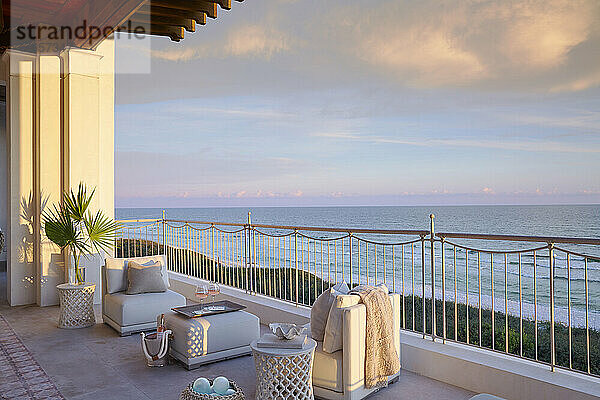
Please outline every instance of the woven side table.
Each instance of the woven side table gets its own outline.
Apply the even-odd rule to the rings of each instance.
[[[285,400],[289,399],[300,400],[313,400],[312,373],[314,351],[316,347],[316,343],[313,339],[309,339],[303,349],[289,349],[257,347],[257,341],[251,342],[255,362],[257,383],[256,400]]]
[[[59,293],[60,309],[59,328],[72,329],[88,327],[96,323],[93,307],[93,303],[95,288],[95,284],[91,283],[85,283],[80,285],[66,284],[56,285]]]

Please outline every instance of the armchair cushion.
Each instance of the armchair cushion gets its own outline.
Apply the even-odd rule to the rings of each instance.
[[[160,293],[145,293],[134,295],[128,295],[124,293],[106,294],[104,297],[104,314],[121,326],[135,325],[149,323],[155,323],[158,315],[168,312],[172,308],[186,305],[186,301],[185,296],[170,290]]]
[[[111,294],[126,291],[127,289],[127,265],[130,260],[142,265],[149,263],[157,262],[157,261],[161,263],[163,278],[167,288],[169,288],[168,273],[166,267],[166,259],[164,255],[157,255],[153,256],[138,257],[126,258],[107,258],[105,261],[104,273],[106,282],[106,287],[105,292]]]
[[[329,389],[338,392],[343,392],[343,351],[337,351],[333,353],[328,353],[323,350],[323,342],[317,341],[317,345],[314,353],[313,372],[313,385]]]
[[[153,262],[146,265],[141,265],[134,261],[129,260],[127,271],[127,287],[126,294],[131,295],[143,293],[164,292],[168,289],[163,278],[161,262]]]
[[[360,297],[356,295],[338,295],[333,302],[329,312],[329,315],[327,321],[323,343],[323,350],[328,353],[333,353],[342,349],[343,347],[343,318],[344,308],[356,305],[360,303]]]
[[[341,282],[323,292],[315,301],[311,309],[311,321],[310,325],[312,338],[317,341],[323,341],[324,339],[325,331],[328,318],[332,304],[338,294],[348,294],[349,289],[346,283]]]

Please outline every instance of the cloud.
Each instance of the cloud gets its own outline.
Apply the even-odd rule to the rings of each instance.
[[[424,20],[415,20],[404,23],[396,23],[386,16],[388,5],[383,5],[368,19],[369,25],[363,23],[360,30],[360,35],[357,39],[356,56],[369,64],[383,68],[397,80],[403,81],[420,86],[434,87],[467,82],[482,79],[490,74],[476,53],[467,48],[465,41],[456,35],[452,35],[453,24],[440,25],[436,18]],[[394,7],[395,11],[402,12],[398,7]],[[372,23],[377,20],[382,22]]]
[[[515,141],[484,139],[472,139],[450,138],[446,139],[418,138],[390,137],[367,135],[345,132],[326,132],[322,133],[314,133],[312,136],[343,140],[359,141],[376,144],[391,144],[406,145],[424,147],[465,147],[510,150],[532,152],[567,153],[600,153],[600,147],[596,146],[586,146],[569,143],[565,143],[549,141],[543,141],[523,140]]]
[[[559,84],[550,88],[550,92],[556,93],[565,92],[573,92],[585,90],[592,87],[600,86],[600,71],[596,71],[585,77],[580,78],[576,78],[567,82]]]
[[[238,26],[230,30],[226,38],[207,44],[202,43],[194,46],[186,47],[182,49],[178,48],[156,49],[152,50],[152,56],[158,59],[169,61],[174,61],[185,62],[203,58],[219,58],[221,59],[231,57],[239,58],[248,57],[254,57],[269,60],[275,54],[284,52],[290,49],[290,39],[286,34],[273,28],[269,28],[259,25],[245,25],[243,26]]]
[[[326,3],[316,0],[290,1],[266,0],[240,5],[216,23],[209,23],[177,44],[162,38],[152,40],[152,74],[118,78],[118,101],[135,102],[215,94],[246,94],[250,91],[277,95],[305,90],[333,91],[343,86],[394,91],[397,97],[411,95],[409,89],[459,89],[470,92],[557,93],[576,93],[600,86],[600,3],[596,0],[543,0],[517,1],[448,0],[442,4],[437,0],[408,1],[386,0],[371,2],[364,0],[331,0]]]
[[[598,22],[597,17],[594,13],[598,11],[597,3],[591,1],[563,0],[545,0],[532,2],[514,2],[506,8],[501,3],[493,5],[489,11],[500,17],[492,18],[499,22],[507,20],[507,29],[501,37],[499,49],[511,62],[514,66],[541,69],[552,68],[565,63],[571,49],[587,40],[590,36],[593,24]]]
[[[555,81],[562,78],[555,74],[560,66],[568,67],[572,50],[593,37],[595,24],[600,24],[600,4],[593,0],[555,0],[486,2],[455,0],[441,5],[436,1],[405,3],[378,2],[363,14],[363,18],[355,24],[346,24],[344,18],[336,20],[330,31],[341,30],[337,38],[349,37],[359,45],[351,47],[349,41],[339,43],[341,47],[355,48],[354,56],[382,70],[398,82],[420,87],[440,87],[503,81],[536,81],[546,74],[552,73]],[[554,90],[583,90],[599,83],[597,77],[586,78],[559,85]],[[569,80],[569,71],[565,70],[560,75]],[[600,66],[591,67],[600,73]],[[593,38],[598,41],[598,34]]]
[[[273,29],[268,29],[262,26],[256,25],[243,26],[230,33],[229,37],[224,50],[226,54],[238,57],[247,56],[255,56],[269,59],[275,54],[289,50],[289,40],[284,33]]]

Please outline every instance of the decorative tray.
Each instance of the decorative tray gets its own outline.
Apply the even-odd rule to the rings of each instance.
[[[237,304],[227,300],[224,300],[202,305],[198,304],[173,308],[172,310],[189,318],[203,317],[213,315],[242,310],[246,308],[245,306]]]

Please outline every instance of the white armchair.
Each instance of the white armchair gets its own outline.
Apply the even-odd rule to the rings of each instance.
[[[107,258],[102,269],[103,288],[102,310],[103,320],[123,336],[138,332],[155,329],[157,325],[157,315],[168,312],[172,307],[186,306],[186,298],[182,295],[171,290],[165,292],[128,295],[124,292],[127,288],[127,267],[130,260],[143,264],[150,261],[159,261],[162,266],[163,279],[168,288],[168,272],[166,268],[166,259],[164,255],[126,258]]]
[[[378,389],[368,389],[364,386],[365,366],[366,334],[366,308],[362,303],[344,309],[343,318],[343,349],[332,353],[323,352],[323,342],[317,342],[314,358],[313,371],[313,386],[315,397],[324,399],[345,400],[361,399],[372,393]],[[390,294],[393,312],[396,350],[400,358],[400,294]],[[388,378],[390,383],[397,382],[400,372]]]

